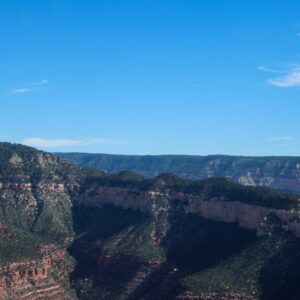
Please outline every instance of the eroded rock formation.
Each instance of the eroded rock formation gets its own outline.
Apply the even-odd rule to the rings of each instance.
[[[76,298],[69,285],[69,273],[72,271],[73,267],[72,261],[64,249],[60,248],[56,245],[52,244],[48,244],[43,246],[41,250],[41,258],[33,260],[25,259],[8,263],[4,263],[0,264],[0,299],[6,300],[21,299],[31,300],[40,299],[74,299]]]

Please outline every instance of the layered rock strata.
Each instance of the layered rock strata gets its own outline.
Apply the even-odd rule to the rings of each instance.
[[[73,267],[67,254],[64,250],[53,244],[43,246],[42,251],[42,258],[33,260],[25,259],[8,263],[4,263],[0,264],[0,299],[7,300],[15,300],[20,299],[28,300],[45,299],[45,300],[56,299],[69,300],[77,298],[68,285],[69,275]]]
[[[163,197],[171,200],[174,199],[179,200],[184,203],[184,208],[186,213],[193,213],[207,219],[229,223],[233,223],[237,222],[241,228],[256,230],[259,235],[263,229],[264,222],[269,214],[274,214],[280,219],[282,229],[291,231],[298,237],[300,237],[300,211],[293,209],[289,210],[277,209],[243,203],[238,201],[228,201],[223,198],[212,198],[208,200],[204,200],[200,197],[189,194],[179,193],[173,193],[153,191],[145,191],[122,188],[106,187],[100,187],[95,190],[88,190],[74,201],[89,206],[100,206],[104,204],[112,204],[126,209],[129,208],[136,209],[145,212],[151,212],[153,207],[152,205],[153,201],[156,197]]]

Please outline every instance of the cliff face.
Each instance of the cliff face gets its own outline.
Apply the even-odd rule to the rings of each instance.
[[[187,179],[203,179],[216,176],[221,177],[225,176],[245,185],[256,186],[265,186],[280,190],[292,192],[296,193],[300,193],[300,157],[248,157],[226,156],[219,155],[213,156],[163,155],[159,156],[118,155],[96,154],[74,153],[58,153],[58,155],[70,161],[86,167],[94,168],[114,173],[125,170],[131,171],[149,177],[154,177],[160,174],[169,172]]]
[[[79,198],[74,199],[75,203],[82,204],[94,207],[100,207],[104,204],[112,204],[126,209],[130,208],[144,212],[153,213],[153,204],[156,198],[163,198],[170,202],[175,199],[184,203],[184,209],[186,213],[191,213],[196,214],[206,219],[222,222],[231,223],[238,223],[241,228],[256,230],[259,235],[263,228],[265,218],[270,214],[276,215],[282,223],[282,229],[291,231],[298,237],[300,237],[300,211],[293,209],[277,209],[243,203],[239,201],[226,201],[220,197],[203,200],[200,196],[196,196],[189,194],[169,192],[161,192],[152,190],[148,191],[143,191],[123,188],[105,187],[100,187],[93,191],[91,198],[91,190],[87,190],[85,194],[81,194]]]

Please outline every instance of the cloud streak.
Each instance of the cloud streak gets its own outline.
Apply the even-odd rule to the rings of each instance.
[[[93,139],[50,139],[35,137],[32,138],[28,138],[21,140],[21,143],[30,146],[34,147],[49,148],[56,148],[65,147],[78,146],[99,145],[103,145],[107,144],[114,145],[131,144],[135,142],[125,140],[103,139],[91,138]]]
[[[272,79],[268,79],[267,81],[270,85],[282,88],[297,87],[299,87],[300,85],[300,67],[298,66],[296,67],[295,67],[289,72],[285,75],[280,77],[277,77]]]
[[[47,79],[43,79],[43,80],[35,82],[28,83],[18,88],[14,89],[9,92],[12,94],[24,94],[33,92],[38,90],[40,87],[45,85],[48,84],[48,80]]]
[[[262,66],[258,66],[257,68],[259,71],[273,73],[283,73],[282,71],[275,69],[271,68],[261,65]]]
[[[18,88],[13,90],[12,89],[11,94],[24,94],[29,93],[33,91],[34,91],[34,89],[26,88]]]

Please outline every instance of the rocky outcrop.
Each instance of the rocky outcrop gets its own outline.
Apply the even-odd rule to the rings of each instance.
[[[9,160],[9,163],[14,166],[18,166],[22,164],[23,160],[22,159],[19,155],[15,154],[13,154]]]
[[[70,259],[64,249],[52,244],[44,246],[41,251],[41,259],[31,260],[26,259],[9,263],[2,263],[0,266],[0,299],[6,300],[21,299],[31,300],[40,299],[66,299],[75,299],[75,296],[68,285],[68,278],[73,266]]]

